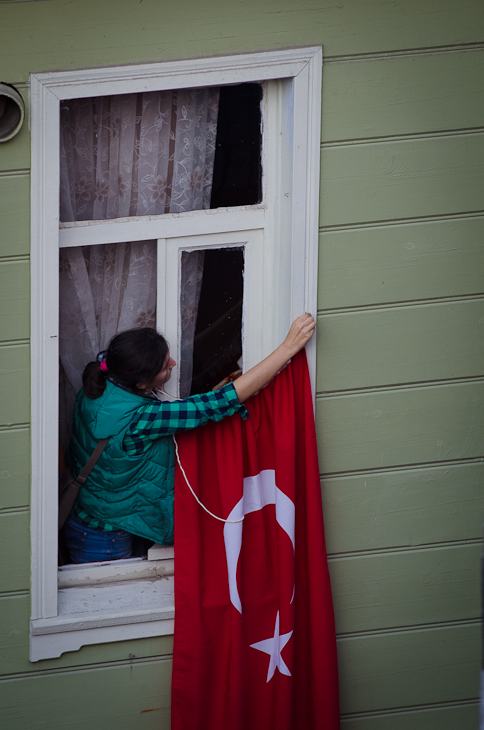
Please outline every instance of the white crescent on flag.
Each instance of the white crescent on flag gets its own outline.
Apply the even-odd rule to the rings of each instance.
[[[229,514],[227,520],[239,520],[247,514],[261,510],[266,505],[274,504],[277,522],[289,537],[294,550],[295,542],[295,506],[291,499],[276,486],[275,477],[275,470],[263,470],[257,475],[244,478],[243,483],[243,496]],[[242,607],[236,580],[237,566],[242,544],[243,522],[226,522],[223,529],[227,564],[230,600],[235,608],[242,614]]]

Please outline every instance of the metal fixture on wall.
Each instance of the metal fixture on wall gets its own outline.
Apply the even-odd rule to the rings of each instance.
[[[0,143],[8,141],[14,137],[21,129],[25,115],[25,106],[22,98],[18,91],[11,85],[6,83],[0,83]]]

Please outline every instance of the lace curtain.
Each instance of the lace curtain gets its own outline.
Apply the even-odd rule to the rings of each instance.
[[[140,215],[151,215],[209,208],[212,184],[219,96],[218,88],[202,88],[100,97],[64,102],[61,107],[61,147],[60,158],[61,176],[60,187],[61,193],[60,216],[62,221],[106,219]]]
[[[112,337],[118,332],[134,327],[155,326],[156,292],[156,242],[147,241],[60,249],[60,339],[59,343],[61,367],[60,378],[60,408],[61,436],[64,446],[68,439],[75,395],[82,385],[82,373],[86,364],[95,359],[98,352],[106,347]]]
[[[180,397],[188,397],[191,391],[193,368],[193,355],[194,341],[203,275],[204,251],[196,251],[188,252],[184,251],[182,255],[181,268],[181,285],[180,300],[181,322],[180,353],[179,371],[180,375]]]
[[[61,108],[61,137],[60,214],[62,222],[181,212],[209,207],[213,174],[219,89],[209,88],[123,95],[66,101]],[[75,394],[80,387],[83,369],[117,332],[137,326],[154,326],[156,315],[156,243],[151,241],[61,249],[60,258],[60,348],[61,370],[61,430],[65,445]],[[191,356],[203,267],[203,251],[184,269],[181,283],[182,329],[182,395],[188,394],[191,380]]]

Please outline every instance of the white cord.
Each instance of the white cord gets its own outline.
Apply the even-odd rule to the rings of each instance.
[[[159,393],[169,398],[171,398],[172,401],[176,401],[180,400],[180,399],[168,393],[162,388],[154,388],[156,389],[152,389],[152,394],[159,400],[161,399],[160,398],[158,394]]]
[[[173,439],[175,446],[175,450],[177,461],[185,480],[187,485],[198,504],[212,517],[217,520],[226,523],[239,523],[243,521],[244,517],[240,518],[242,519],[232,520],[224,519],[215,515],[205,507],[202,502],[198,498],[189,482],[186,474],[182,466],[179,455],[178,449],[178,445],[174,434],[173,435]]]

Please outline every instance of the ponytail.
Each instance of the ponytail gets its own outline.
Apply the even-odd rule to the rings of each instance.
[[[91,399],[95,399],[100,397],[103,394],[106,387],[106,379],[107,373],[101,369],[101,364],[98,360],[88,363],[83,372],[82,380],[85,394]]]

